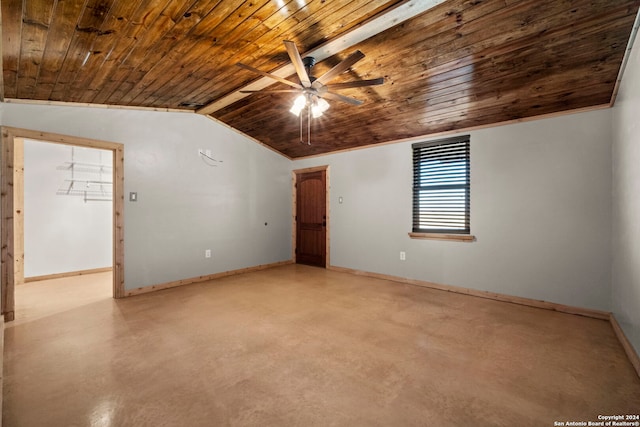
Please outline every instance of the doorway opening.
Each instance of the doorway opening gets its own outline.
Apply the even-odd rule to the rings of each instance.
[[[292,171],[293,187],[293,220],[292,255],[294,262],[325,268],[330,265],[330,256],[329,177],[329,166],[324,166],[309,168]]]
[[[25,141],[28,145],[33,141],[41,141],[46,143],[63,144],[72,148],[69,152],[75,154],[87,149],[106,150],[103,172],[110,168],[113,183],[107,188],[106,179],[102,179],[100,170],[95,167],[96,162],[89,159],[80,160],[74,157],[63,163],[63,168],[75,163],[79,166],[60,186],[60,194],[66,187],[68,195],[59,194],[59,197],[70,197],[73,190],[80,192],[79,196],[87,203],[108,203],[111,207],[110,224],[111,253],[106,255],[107,262],[112,266],[111,285],[111,293],[114,298],[124,297],[123,214],[124,196],[123,181],[124,148],[122,144],[6,127],[2,127],[1,186],[2,227],[1,231],[2,253],[1,251],[2,311],[7,322],[15,319],[15,286],[24,283],[25,279]],[[35,275],[41,279],[55,279],[60,275],[54,273]],[[97,273],[105,268],[99,267],[79,270],[79,274],[92,272]],[[27,276],[33,276],[36,269],[27,270]],[[100,167],[100,155],[96,164]]]

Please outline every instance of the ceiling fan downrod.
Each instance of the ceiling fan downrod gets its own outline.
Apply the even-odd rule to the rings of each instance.
[[[312,82],[316,80],[311,74],[311,70],[314,66],[316,63],[316,59],[313,57],[308,56],[301,59],[304,66],[306,72],[308,76],[310,81]]]

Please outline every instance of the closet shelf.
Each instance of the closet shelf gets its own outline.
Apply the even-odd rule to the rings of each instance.
[[[74,150],[72,147],[71,156],[71,161],[62,163],[57,169],[70,172],[70,179],[65,179],[55,194],[59,195],[82,196],[85,202],[90,201],[111,201],[113,197],[113,185],[112,181],[103,179],[112,177],[113,169],[112,165],[98,163],[82,162],[75,161]]]

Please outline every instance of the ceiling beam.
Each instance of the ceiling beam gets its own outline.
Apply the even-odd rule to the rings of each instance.
[[[312,55],[318,62],[332,56],[422,13],[444,2],[446,0],[407,0],[389,11],[375,17],[345,34],[301,55],[303,57]],[[213,113],[250,95],[245,93],[240,93],[239,90],[248,90],[257,91],[276,83],[272,78],[263,77],[236,90],[197,110],[196,113],[207,115]],[[291,64],[287,64],[269,72],[283,78],[295,74],[295,67]]]

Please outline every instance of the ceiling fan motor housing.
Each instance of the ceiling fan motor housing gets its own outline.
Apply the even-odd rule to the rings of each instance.
[[[316,59],[313,57],[308,56],[303,58],[302,57],[302,61],[308,76],[312,83],[315,79],[311,74],[311,70],[316,63]]]

